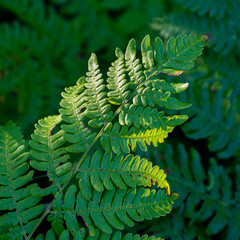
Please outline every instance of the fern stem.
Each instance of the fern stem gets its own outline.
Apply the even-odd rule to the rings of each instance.
[[[55,167],[54,169],[54,164],[53,162],[54,158],[52,153],[51,140],[51,135],[52,137],[51,133],[54,127],[49,131],[48,138],[48,147],[49,151],[50,159],[51,166],[53,170],[54,178],[56,182],[58,188],[60,192],[62,192],[62,188],[60,184],[59,180],[56,174],[56,171],[54,171]]]
[[[106,211],[104,212],[111,211],[125,210],[132,209],[138,209],[142,207],[146,207],[153,206],[153,205],[157,206],[165,202],[166,201],[161,201],[157,202],[143,203],[135,205],[130,205],[118,207],[115,207],[99,208],[81,209],[77,210],[63,210],[51,211],[49,212],[55,214],[60,213],[64,214],[69,213],[73,213],[90,212],[99,212]]]
[[[30,240],[32,236],[37,228],[41,223],[42,221],[49,212],[53,204],[53,200],[49,205],[48,207],[42,215],[38,220],[37,222],[29,234],[27,238],[26,236],[26,240]]]

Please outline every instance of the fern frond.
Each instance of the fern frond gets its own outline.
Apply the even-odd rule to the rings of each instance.
[[[53,134],[54,129],[62,120],[60,115],[56,115],[54,116],[50,116],[38,121],[38,124],[35,124],[35,130],[31,137],[34,139],[30,141],[30,145],[32,148],[30,152],[33,157],[30,163],[32,167],[40,171],[47,171],[49,180],[54,183],[50,186],[57,189],[55,190],[61,191],[61,187],[72,174],[71,170],[72,164],[68,160],[70,156],[67,153],[66,148],[61,146],[65,143],[64,137],[63,139],[64,131],[62,130],[58,131],[57,133]]]
[[[139,59],[136,58],[136,52],[137,54],[136,47],[136,43],[134,39],[132,39],[128,44],[127,48],[126,49],[125,56],[127,71],[130,78],[130,82],[131,82],[135,84],[140,84],[145,81],[145,77],[143,73],[142,66]]]
[[[174,109],[187,108],[189,104],[182,103],[174,98],[169,98],[170,92],[163,93],[160,86],[158,91],[154,88],[146,87],[144,90],[143,86],[151,83],[151,80],[156,80],[155,75],[162,72],[172,75],[179,75],[184,71],[193,67],[193,60],[201,54],[207,36],[188,35],[180,36],[169,40],[165,49],[162,41],[158,37],[155,41],[154,56],[150,41],[150,37],[146,36],[142,43],[142,52],[143,62],[146,69],[143,71],[144,80],[133,80],[136,88],[130,95],[125,83],[124,76],[123,56],[120,50],[116,49],[116,54],[118,58],[114,65],[120,64],[117,71],[115,66],[110,68],[109,73],[112,79],[108,79],[109,84],[107,85],[110,90],[108,93],[110,103],[120,105],[114,116],[111,110],[111,105],[107,103],[106,93],[106,89],[100,74],[96,57],[93,53],[89,60],[89,72],[86,78],[81,78],[76,86],[65,90],[68,92],[63,94],[64,99],[60,104],[65,110],[61,109],[60,112],[64,121],[69,125],[63,125],[62,129],[67,132],[64,139],[73,144],[66,149],[71,152],[83,152],[88,149],[96,134],[83,123],[84,119],[91,127],[103,127],[100,134],[102,143],[105,142],[104,137],[108,143],[110,137],[112,142],[119,143],[119,134],[120,127],[118,123],[112,125],[111,121],[126,105],[133,98],[133,104],[146,106],[148,104],[153,107],[157,104],[163,107]],[[184,117],[179,121],[176,121],[176,117],[173,117],[174,121],[170,123],[171,127],[167,127],[164,131],[160,129],[144,130],[137,130],[134,128],[128,129],[123,127],[120,134],[131,131],[120,141],[124,147],[124,152],[129,153],[129,149],[128,144],[132,145],[133,150],[136,146],[136,142],[142,145],[142,149],[146,149],[145,141],[149,144],[153,141],[155,147],[157,142],[163,142],[163,138],[167,136],[167,132],[171,132],[174,126],[183,121]],[[136,58],[136,48],[134,40],[131,40],[127,48],[125,55],[125,59],[131,59],[138,63],[135,70],[138,71],[142,66]],[[176,91],[184,90],[187,86],[173,85],[162,84],[162,89],[172,89]],[[116,91],[120,86],[124,88],[120,91],[126,91],[126,96],[122,96],[116,97]],[[119,146],[112,144],[115,153],[119,154],[121,152]],[[110,152],[109,144],[104,144],[106,151],[107,146]],[[131,75],[129,72],[130,82],[131,84]],[[133,138],[132,143],[129,139]],[[113,137],[109,136],[111,132]],[[120,74],[120,79],[117,74]],[[81,112],[82,108],[85,111]]]
[[[166,215],[171,211],[173,202],[177,197],[176,193],[169,195],[169,187],[166,181],[163,171],[151,166],[147,161],[128,155],[124,160],[122,152],[129,153],[136,150],[137,144],[143,152],[147,150],[146,144],[156,146],[158,142],[162,142],[175,127],[185,120],[187,116],[169,116],[165,119],[161,112],[160,126],[157,122],[155,129],[125,125],[121,126],[116,117],[129,103],[138,106],[156,108],[157,104],[162,107],[173,109],[182,109],[190,105],[169,97],[170,93],[177,93],[186,89],[187,85],[168,85],[155,76],[160,73],[166,73],[170,75],[178,75],[194,66],[193,62],[202,52],[207,36],[187,35],[170,39],[165,48],[161,40],[157,38],[154,50],[150,44],[150,37],[146,36],[142,43],[142,64],[137,60],[135,42],[131,40],[125,54],[125,60],[132,56],[133,63],[129,63],[130,70],[126,69],[127,65],[120,50],[116,50],[117,59],[110,69],[107,88],[106,87],[98,66],[96,55],[92,54],[89,60],[89,71],[86,77],[80,78],[75,86],[67,88],[63,94],[60,111],[62,119],[60,126],[64,134],[66,150],[70,153],[80,153],[80,159],[72,159],[73,167],[72,174],[56,194],[39,221],[34,227],[27,240],[29,240],[41,220],[49,213],[48,220],[52,223],[52,227],[59,237],[66,227],[73,237],[75,236],[81,227],[76,216],[81,215],[91,235],[95,234],[95,227],[108,234],[112,233],[112,228],[123,229],[124,225],[133,226],[134,222]],[[163,190],[151,190],[147,188],[130,188],[136,186],[153,186],[157,181],[159,186],[167,189],[167,193]],[[100,152],[95,150],[95,155],[92,156],[94,143],[98,143],[96,150],[104,150],[105,154],[102,159]],[[141,73],[131,80],[131,66],[135,67],[135,74],[139,74],[140,68],[142,67]],[[151,99],[151,95],[156,92],[155,98],[165,95],[160,101]],[[133,102],[137,97],[141,98],[138,105]],[[111,156],[114,152],[117,156],[111,162]],[[79,184],[80,191],[78,192],[75,181]],[[140,178],[138,174],[139,170],[142,172]],[[60,157],[56,153],[56,158]]]
[[[165,192],[160,190],[159,191],[140,188],[138,191],[136,188],[132,188],[127,191],[122,189],[107,191],[103,194],[97,191],[93,191],[93,197],[91,201],[85,200],[81,193],[77,193],[77,188],[75,185],[71,185],[68,189],[64,197],[64,203],[62,204],[63,197],[60,193],[56,195],[54,203],[49,219],[53,219],[53,215],[64,217],[67,226],[73,237],[79,230],[79,225],[77,219],[76,220],[77,215],[81,215],[89,231],[89,235],[95,235],[95,227],[107,234],[111,234],[113,227],[117,229],[124,229],[124,225],[133,226],[135,221],[142,221],[145,219],[150,219],[162,216],[164,216],[171,211],[173,202],[175,201],[178,196],[174,194],[167,196]]]
[[[43,204],[38,205],[38,203],[41,199],[41,197],[31,195],[31,190],[36,189],[38,185],[30,183],[34,174],[34,170],[28,171],[29,167],[28,159],[29,153],[25,151],[25,143],[18,127],[13,122],[9,121],[5,126],[0,126],[0,161],[1,159],[0,168],[0,210],[7,210],[8,212],[0,216],[0,221],[1,235],[5,236],[5,239],[19,239],[26,238],[28,234],[36,223],[39,216],[45,209],[45,205]]]
[[[127,186],[131,187],[142,186],[146,187],[150,187],[156,184],[159,188],[166,188],[167,193],[170,194],[170,188],[168,183],[165,179],[166,175],[163,170],[159,170],[159,167],[157,166],[152,167],[152,163],[147,161],[147,159],[142,159],[138,156],[128,155],[124,158],[122,153],[113,159],[112,158],[111,154],[105,154],[102,156],[100,151],[98,151],[93,155],[92,159],[88,156],[80,167],[76,178],[79,179],[79,186],[82,195],[86,200],[90,200],[92,197],[92,186],[96,191],[103,192],[105,188],[108,190],[113,190],[114,186],[125,190]]]

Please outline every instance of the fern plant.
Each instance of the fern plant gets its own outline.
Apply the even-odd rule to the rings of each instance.
[[[165,115],[163,109],[177,110],[187,108],[190,104],[179,101],[174,95],[185,90],[188,85],[183,83],[171,84],[162,79],[165,74],[177,76],[190,69],[194,66],[194,61],[202,52],[208,35],[182,35],[170,38],[165,46],[160,38],[156,38],[154,48],[152,48],[149,34],[143,40],[141,45],[142,61],[136,55],[136,42],[132,39],[129,43],[124,54],[118,47],[115,52],[117,59],[109,69],[108,76],[105,81],[100,71],[96,55],[92,54],[88,63],[88,71],[85,76],[81,77],[74,86],[66,88],[62,95],[63,99],[60,104],[59,114],[39,120],[32,135],[32,139],[29,143],[30,153],[25,150],[23,138],[19,129],[13,122],[9,122],[0,128],[0,155],[1,163],[0,194],[1,209],[6,211],[0,216],[1,239],[32,239],[33,235],[41,223],[47,219],[51,226],[41,234],[34,235],[35,239],[121,239],[121,233],[116,230],[123,230],[126,226],[133,227],[134,223],[161,217],[171,212],[174,201],[179,197],[176,193],[171,193],[164,171],[147,160],[132,154],[138,149],[146,151],[148,145],[156,146],[163,141],[174,128],[186,121],[187,115]],[[49,179],[47,187],[41,188],[34,182],[34,172],[43,171]],[[139,235],[133,236],[128,234],[122,239],[140,239]],[[148,239],[148,236],[142,236],[141,239]]]

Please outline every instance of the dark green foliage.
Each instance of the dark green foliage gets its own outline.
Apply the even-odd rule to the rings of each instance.
[[[179,192],[180,196],[175,205],[174,213],[169,218],[164,220],[163,227],[160,228],[160,232],[165,231],[164,237],[169,237],[172,239],[194,239],[196,236],[199,239],[211,239],[210,236],[221,233],[224,239],[238,239],[240,236],[239,231],[240,223],[237,216],[240,214],[238,204],[238,191],[234,195],[234,187],[237,181],[230,179],[231,168],[224,169],[221,165],[218,164],[214,158],[211,158],[208,164],[207,169],[203,169],[203,160],[195,149],[191,148],[189,154],[183,145],[179,145],[173,149],[169,144],[161,147],[164,155],[159,158],[158,151],[154,151],[153,158],[157,164],[164,168],[168,168],[169,173],[168,178],[170,184],[174,190]],[[238,167],[233,175],[239,178]],[[157,231],[157,225],[150,230]],[[173,231],[169,230],[174,226]]]
[[[240,0],[207,1],[203,0],[151,0],[147,1],[105,0],[0,0],[0,126],[0,174],[0,239],[37,239],[116,239],[171,239],[198,240],[227,239],[240,240],[240,190],[239,186],[240,138],[239,120],[240,92],[239,24]],[[170,200],[169,204],[152,205],[152,201],[157,199],[157,193]],[[154,36],[161,35],[154,42],[147,35],[141,45],[132,40],[127,44],[128,39],[134,37],[138,42],[148,33]],[[195,69],[191,70],[197,57],[201,54],[203,45],[209,36],[203,58],[198,58]],[[9,119],[17,122],[28,140],[32,135],[32,140],[24,142],[18,128]],[[176,195],[171,192],[179,193],[179,199],[174,203],[172,213],[160,218],[155,217],[169,213]],[[75,85],[75,80],[85,72],[86,76],[81,77]],[[183,127],[173,128],[182,124],[190,117]],[[131,216],[133,208],[137,214]]]
[[[178,198],[178,194],[170,192],[170,188],[163,170],[144,159],[129,153],[136,151],[138,145],[140,150],[147,151],[147,144],[155,146],[162,142],[175,127],[188,119],[186,115],[165,115],[162,108],[175,110],[187,108],[191,105],[181,102],[176,98],[170,97],[171,93],[175,94],[184,91],[188,85],[184,84],[171,84],[158,78],[158,74],[162,72],[172,75],[178,75],[194,66],[193,60],[201,54],[204,47],[207,35],[199,36],[195,34],[170,38],[165,47],[160,38],[156,38],[154,48],[152,48],[149,34],[143,39],[141,47],[142,61],[136,57],[136,47],[135,40],[130,41],[125,54],[116,48],[117,62],[119,67],[114,69],[110,67],[108,83],[107,87],[99,69],[96,55],[92,54],[88,62],[88,73],[78,80],[75,86],[66,88],[60,103],[59,115],[50,116],[38,121],[29,143],[31,156],[30,163],[35,170],[45,172],[49,180],[46,188],[41,188],[34,184],[29,184],[33,179],[33,169],[26,176],[21,176],[29,169],[28,160],[29,154],[22,153],[24,148],[23,141],[18,128],[10,121],[1,128],[1,160],[4,164],[2,168],[2,181],[1,186],[3,210],[10,211],[2,215],[0,225],[5,227],[1,229],[2,239],[15,238],[12,234],[19,234],[16,238],[29,240],[46,217],[51,224],[51,228],[44,229],[45,239],[53,238],[66,239],[84,239],[85,235],[83,229],[87,230],[88,238],[93,237],[97,238],[100,230],[102,232],[101,239],[108,239],[115,230],[124,230],[125,226],[133,227],[135,222],[162,217],[171,212],[174,201]],[[121,111],[130,112],[134,115],[138,114],[137,110],[144,108],[154,112],[158,118],[152,126],[153,119],[146,120],[150,124],[144,125],[146,115],[139,120],[135,122],[135,126],[131,126],[130,117],[124,123]],[[112,238],[121,239],[120,232]],[[35,239],[42,239],[44,235],[40,234]],[[125,239],[131,239],[131,235],[127,235]],[[128,62],[134,60],[137,64]],[[121,94],[115,95],[116,90]],[[139,239],[138,235],[133,239]]]
[[[191,113],[189,113],[190,117],[194,117],[182,128],[187,137],[194,139],[198,139],[207,138],[209,143],[208,145],[210,151],[217,152],[217,156],[222,159],[225,158],[225,159],[235,155],[240,156],[240,150],[239,148],[240,144],[240,127],[239,122],[240,118],[239,113],[239,109],[237,103],[237,98],[231,99],[223,99],[223,90],[220,88],[214,92],[210,91],[208,86],[202,86],[196,83],[194,86],[196,88],[191,90],[191,94],[189,98],[193,104]],[[201,86],[201,92],[198,91]],[[202,98],[201,102],[197,101]]]

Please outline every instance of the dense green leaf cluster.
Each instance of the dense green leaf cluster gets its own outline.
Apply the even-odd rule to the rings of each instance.
[[[171,7],[170,12],[153,20],[151,24],[152,28],[159,31],[161,37],[169,38],[169,36],[194,32],[203,33],[209,32],[210,36],[203,61],[198,61],[198,67],[193,71],[181,76],[178,81],[190,83],[190,90],[180,96],[181,100],[193,103],[191,109],[183,112],[191,119],[181,128],[184,139],[170,140],[171,148],[175,150],[173,156],[174,164],[169,168],[174,177],[173,181],[169,180],[170,184],[183,189],[182,195],[184,204],[178,209],[174,220],[179,222],[176,232],[166,236],[178,239],[177,235],[181,232],[179,239],[221,239],[240,239],[239,203],[238,197],[239,193],[238,183],[239,179],[240,141],[240,117],[239,113],[240,99],[239,66],[240,55],[239,50],[239,8],[240,4],[239,0],[227,1],[198,1],[170,0]],[[184,143],[187,153],[192,152],[191,148],[195,147],[200,154],[198,167],[192,167],[195,157],[189,157],[189,162],[185,163],[188,156],[181,150],[176,152],[176,143]],[[180,166],[185,176],[189,175],[186,186],[182,186],[177,183],[172,183],[177,179],[181,177],[176,169]],[[190,173],[202,168],[202,172],[198,174],[201,178],[202,184],[196,177],[196,184],[193,188],[191,176],[187,172],[186,163]],[[166,153],[163,163],[169,166],[168,153]],[[186,187],[190,187],[192,193],[185,197]],[[200,195],[194,189],[200,190]],[[195,197],[202,195],[199,199]],[[178,161],[179,166],[175,166]]]
[[[33,239],[161,239],[224,239],[238,240],[240,236],[239,171],[240,151],[240,84],[239,25],[240,0],[150,0],[146,1],[108,0],[0,0],[0,126],[0,239],[24,239],[33,234]],[[171,192],[177,192],[180,196],[173,207],[172,213],[159,220],[159,208],[148,208],[152,201],[157,200],[158,192],[165,195],[169,199]],[[155,37],[161,35],[154,42],[147,36],[140,47],[131,39],[126,50],[122,52],[131,36],[139,41],[148,33]],[[210,35],[204,57],[197,60],[196,68],[190,71],[197,56],[201,54],[202,42]],[[135,208],[137,215],[131,215],[137,194],[142,194],[141,207]],[[14,120],[21,128],[27,140],[26,145],[18,127],[8,119]],[[131,197],[131,210],[126,209],[125,196]],[[86,72],[89,55],[88,73],[75,83],[78,76]],[[114,205],[114,196],[119,198],[118,206]],[[79,210],[80,198],[86,203]],[[99,216],[103,225],[95,226]],[[83,209],[87,222],[81,217]],[[181,128],[173,129],[188,120]],[[89,209],[94,209],[98,215],[94,215]],[[203,34],[199,39],[194,33]],[[96,55],[91,52],[96,52],[99,58],[99,64]],[[112,50],[118,45],[114,55]],[[162,144],[168,136],[167,144]],[[93,196],[98,202],[92,202]],[[137,222],[137,218],[146,220]],[[141,48],[142,56],[138,53]]]
[[[8,211],[0,217],[1,239],[31,239],[39,226],[44,221],[48,221],[50,226],[35,238],[38,239],[56,239],[98,239],[98,235],[103,239],[121,239],[121,234],[115,230],[123,230],[126,226],[133,227],[136,223],[161,217],[171,212],[174,201],[178,198],[178,194],[170,192],[170,187],[164,171],[147,160],[136,155],[131,154],[138,150],[147,151],[147,145],[158,146],[176,126],[187,120],[187,115],[166,115],[163,110],[168,109],[177,110],[189,107],[189,104],[179,101],[176,97],[176,93],[180,93],[187,88],[186,84],[171,84],[160,78],[166,73],[170,75],[178,75],[194,66],[193,60],[201,54],[208,36],[195,35],[171,37],[165,46],[160,38],[156,38],[152,48],[149,34],[144,38],[141,45],[141,51],[142,59],[137,58],[135,40],[130,41],[124,54],[120,49],[116,49],[117,60],[113,63],[108,72],[108,79],[104,80],[99,68],[96,55],[92,54],[88,62],[88,71],[85,76],[81,77],[73,87],[67,87],[63,93],[58,115],[46,117],[38,121],[29,143],[30,153],[24,151],[24,143],[20,131],[11,121],[1,128],[0,150],[1,168],[0,198],[2,210]],[[45,177],[49,179],[44,189],[34,183],[33,174],[41,171],[45,173]],[[144,109],[141,119],[135,119],[133,124],[132,116],[139,114],[139,110]],[[156,114],[146,118],[146,110]],[[131,239],[132,235],[127,234],[123,239]],[[139,234],[132,239],[139,239]],[[148,235],[141,238],[148,239]],[[31,165],[32,170],[28,170]]]

